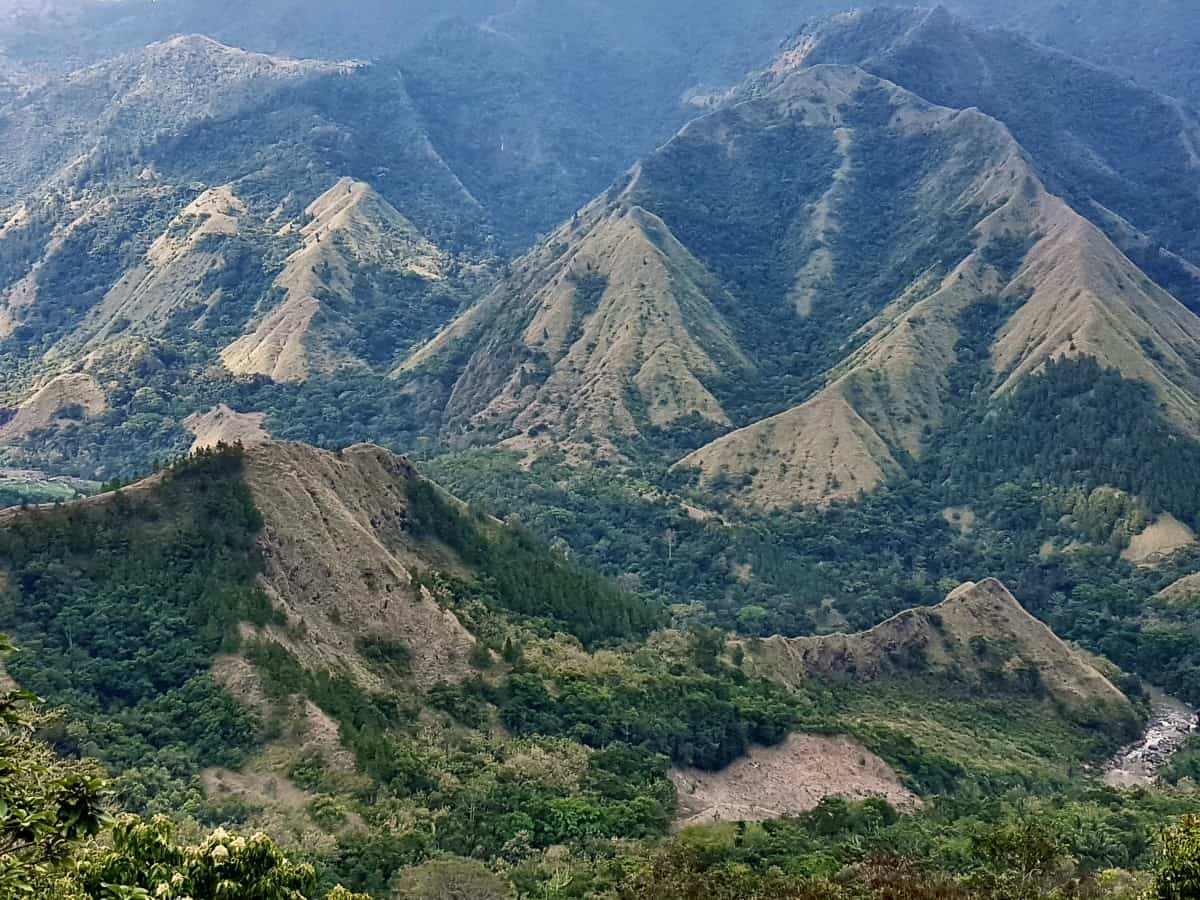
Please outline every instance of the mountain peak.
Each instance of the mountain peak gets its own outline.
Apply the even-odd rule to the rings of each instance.
[[[362,366],[346,349],[346,329],[334,310],[338,304],[353,306],[360,301],[355,292],[355,275],[364,268],[433,283],[445,278],[449,257],[431,243],[402,215],[366,183],[343,176],[305,209],[305,221],[291,223],[280,230],[280,235],[298,234],[301,246],[288,257],[272,286],[283,298],[263,312],[242,337],[225,347],[220,354],[223,365],[236,374],[261,374],[282,382],[304,381],[313,371],[330,371],[342,365]]]

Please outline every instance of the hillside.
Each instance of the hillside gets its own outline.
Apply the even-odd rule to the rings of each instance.
[[[145,480],[75,503],[0,512],[0,622],[27,650],[6,663],[16,681],[67,707],[76,724],[56,739],[61,749],[97,756],[118,775],[124,804],[142,813],[168,809],[185,796],[187,815],[266,828],[331,878],[383,897],[394,874],[448,853],[498,862],[517,840],[581,860],[592,840],[620,839],[635,856],[678,822],[714,822],[726,816],[821,816],[832,804],[862,803],[899,822],[883,798],[920,817],[924,798],[965,785],[1017,777],[1050,790],[1083,762],[1104,755],[1136,716],[1120,694],[1017,606],[995,610],[996,596],[960,591],[943,607],[945,628],[968,644],[946,642],[946,660],[965,660],[985,632],[1022,663],[1011,679],[980,680],[970,699],[941,690],[937,703],[905,682],[899,669],[880,669],[866,692],[849,686],[836,702],[802,678],[791,687],[771,682],[774,639],[735,666],[721,659],[720,632],[660,629],[659,611],[533,541],[517,527],[472,511],[422,478],[404,458],[367,444],[335,452],[269,441],[248,449],[223,446],[175,463]],[[870,697],[884,689],[910,706],[894,731],[871,727]],[[399,820],[410,849],[362,869],[357,854],[395,834]],[[957,735],[952,757],[911,743],[927,731],[952,729]],[[983,698],[1010,711],[1002,729],[977,711]],[[1086,718],[1064,698],[1089,706]]]
[[[0,0],[0,377],[0,896],[311,900],[685,900],[984,900],[1163,897],[1174,865],[1195,872],[1200,820],[1200,704],[1200,144],[1194,15],[1184,0],[1031,0],[848,12],[848,0],[348,0]]]
[[[405,362],[400,376],[434,379],[449,387],[445,428],[527,451],[556,447],[578,457],[653,458],[699,472],[704,489],[734,490],[741,501],[761,507],[824,503],[867,493],[919,461],[957,396],[951,377],[965,350],[990,356],[990,391],[1002,397],[1054,359],[1086,357],[1150,387],[1177,429],[1194,434],[1200,423],[1200,320],[1136,267],[1097,227],[1048,190],[1029,157],[1003,125],[978,111],[941,107],[854,67],[814,65],[788,52],[739,99],[696,121],[513,267],[509,279]],[[763,209],[777,219],[765,228]]]
[[[1117,732],[1136,733],[1141,718],[1126,698],[1081,654],[1058,639],[1046,626],[1031,616],[999,581],[989,579],[979,583],[967,583],[950,593],[939,606],[909,610],[865,632],[790,639],[774,637],[744,646],[757,671],[788,682],[822,676],[840,679],[884,680],[904,674],[938,674],[975,686],[1009,682],[1043,693],[1065,716],[1080,722],[1113,727]]]
[[[790,48],[771,71],[782,72],[793,66],[827,63],[857,65],[938,104],[958,108],[975,107],[1007,125],[1049,187],[1100,228],[1148,274],[1194,309],[1199,308],[1198,256],[1195,175],[1200,167],[1200,123],[1191,105],[1126,81],[1108,69],[1088,64],[1024,40],[1012,32],[978,30],[940,8],[932,11],[883,9],[834,17],[806,29],[789,41]],[[1164,180],[1164,170],[1176,175]]]

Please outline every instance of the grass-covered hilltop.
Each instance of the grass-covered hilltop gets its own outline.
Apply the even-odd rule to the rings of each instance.
[[[339,885],[375,897],[778,897],[1113,896],[1148,877],[1159,828],[1200,806],[1184,774],[1173,789],[1122,793],[1104,785],[1109,760],[1121,745],[1139,737],[1152,708],[1133,677],[1059,640],[994,579],[964,585],[938,606],[912,610],[860,634],[739,639],[583,568],[562,550],[549,549],[520,525],[473,510],[419,475],[407,460],[367,444],[336,452],[270,441],[249,449],[221,444],[165,466],[151,477],[84,500],[8,510],[0,523],[3,619],[18,649],[4,660],[8,676],[58,712],[52,719],[13,698],[4,747],[12,782],[28,778],[26,718],[35,715],[39,765],[69,781],[87,772],[86,793],[42,796],[51,813],[69,818],[69,803],[143,818],[70,828],[5,856],[5,878],[32,877],[43,897],[59,879],[88,896],[120,896],[90,880],[99,866],[117,883],[152,891],[168,869],[200,883],[186,845],[213,847],[212,828],[270,834],[309,897]],[[17,847],[21,821],[11,811],[2,832]],[[161,870],[130,862],[151,852],[164,854]],[[72,843],[98,830],[98,843]]]

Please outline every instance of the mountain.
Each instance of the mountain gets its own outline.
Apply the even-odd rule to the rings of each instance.
[[[781,66],[829,63],[856,65],[900,85],[935,103],[956,108],[975,107],[1006,124],[1031,157],[1046,185],[1101,228],[1149,274],[1196,309],[1200,252],[1196,243],[1196,173],[1200,165],[1200,121],[1191,106],[1129,82],[1110,71],[1046,49],[1007,31],[975,29],[940,8],[928,11],[879,9],[831,17],[791,38]]]
[[[765,507],[853,498],[911,468],[958,399],[953,377],[966,352],[986,361],[985,386],[996,398],[1009,394],[1055,359],[1085,356],[1149,386],[1176,429],[1194,435],[1200,423],[1200,319],[1134,265],[1102,231],[1049,189],[1029,155],[1002,123],[978,110],[941,107],[856,66],[816,64],[790,50],[738,97],[690,125],[516,265],[509,279],[405,362],[401,375],[439,379],[449,386],[446,426],[524,450],[556,446],[580,457],[582,446],[607,457],[672,454],[689,441],[729,433],[671,461],[699,473],[703,485]]]
[[[128,153],[165,135],[178,134],[206,119],[232,117],[271,98],[276,92],[319,76],[352,71],[350,66],[313,61],[301,61],[244,52],[199,36],[175,38],[71,74],[23,98],[3,116],[1,138],[20,155],[6,155],[1,195],[7,203],[45,185],[48,181],[70,177],[70,168],[86,166],[86,156],[100,155],[109,143]]]
[[[748,649],[756,670],[784,680],[818,676],[871,680],[884,679],[902,672],[941,672],[971,684],[984,685],[988,680],[1033,679],[1049,701],[1066,716],[1083,722],[1104,723],[1136,734],[1139,717],[1126,697],[1080,653],[1059,640],[1049,629],[1030,615],[1000,582],[990,579],[960,586],[935,607],[908,610],[863,633],[787,639],[775,637],[754,643]]]
[[[9,667],[15,679],[51,697],[66,690],[115,735],[107,759],[127,766],[131,753],[152,752],[128,710],[147,712],[157,703],[206,704],[219,723],[210,740],[220,741],[219,729],[238,720],[212,691],[218,685],[252,706],[266,709],[262,653],[284,656],[307,673],[326,673],[369,695],[459,682],[468,675],[476,642],[462,621],[473,622],[467,606],[455,613],[449,595],[477,596],[501,611],[506,603],[530,616],[567,616],[559,625],[590,637],[593,622],[612,635],[644,630],[654,617],[649,608],[486,517],[472,512],[421,478],[406,459],[366,444],[333,454],[303,445],[256,440],[252,447],[212,445],[146,479],[72,504],[7,510],[0,514],[0,561],[5,573],[4,626],[38,653]],[[69,690],[53,667],[78,650]],[[72,624],[84,603],[94,615],[86,629]],[[135,547],[119,564],[104,563],[118,546]],[[153,647],[142,647],[137,633],[145,627],[157,632]],[[228,755],[211,742],[197,752],[220,760]],[[313,713],[295,724],[320,730],[321,714]],[[58,573],[47,580],[25,575],[37,569]],[[225,735],[244,748],[247,734]],[[515,569],[505,575],[501,556]]]
[[[452,18],[495,27],[520,19],[596,32],[618,29],[639,49],[648,41],[658,52],[679,40],[693,51],[689,65],[707,66],[715,61],[736,65],[735,77],[751,67],[746,55],[747,37],[770,49],[780,22],[795,28],[799,19],[857,8],[845,0],[809,0],[801,5],[762,0],[732,8],[717,3],[636,5],[625,1],[600,5],[584,3],[547,4],[531,0],[505,4],[494,0],[457,0],[435,3],[424,0],[359,0],[334,10],[324,3],[271,0],[250,5],[192,0],[64,0],[60,2],[13,2],[7,3],[0,24],[0,50],[16,62],[45,66],[78,66],[180,33],[206,33],[224,42],[263,52],[334,58],[375,58],[392,55],[422,39],[436,26]],[[1148,86],[1195,103],[1200,94],[1194,62],[1197,33],[1188,0],[1158,0],[1150,7],[1130,1],[1075,0],[1045,3],[1029,0],[1001,5],[975,0],[953,0],[945,5],[977,24],[1021,31],[1035,40],[1129,76]]]
[[[514,841],[581,861],[596,839],[620,839],[622,860],[635,861],[668,836],[672,821],[710,822],[724,810],[748,817],[822,815],[846,802],[900,821],[879,794],[918,817],[928,797],[1016,778],[1026,785],[1058,785],[1107,752],[1137,716],[1122,695],[990,582],[961,590],[942,607],[945,633],[967,642],[953,656],[987,676],[993,664],[1020,658],[1012,673],[962,689],[951,670],[878,671],[866,686],[813,673],[788,686],[766,679],[775,639],[734,662],[719,631],[662,629],[663,612],[540,545],[518,527],[470,509],[421,477],[406,459],[365,444],[336,452],[269,440],[249,448],[221,445],[173,462],[150,477],[77,502],[0,511],[0,621],[23,649],[6,661],[7,676],[66,709],[70,723],[45,735],[60,752],[99,758],[113,773],[116,802],[139,815],[163,811],[270,830],[291,852],[318,865],[322,877],[385,897],[392,882],[418,878],[412,867],[452,855],[494,862],[513,852]],[[879,696],[905,706],[906,720],[880,726]],[[391,847],[399,828],[403,849],[361,862],[364,847]],[[954,745],[931,750],[925,736],[954,729]],[[1073,707],[1055,705],[1066,696],[1091,704],[1085,725]],[[1008,713],[999,725],[983,708],[1000,704]],[[931,624],[935,613],[918,610],[907,618]]]

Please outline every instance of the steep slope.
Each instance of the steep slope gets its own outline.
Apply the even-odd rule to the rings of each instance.
[[[361,648],[373,640],[405,645],[411,654],[404,676],[422,685],[454,680],[463,673],[473,641],[457,619],[416,582],[434,572],[469,575],[454,553],[437,541],[418,534],[408,512],[410,489],[421,480],[408,461],[376,447],[360,446],[336,454],[297,444],[257,442],[247,449],[210,448],[189,463],[113,492],[76,502],[60,514],[50,510],[10,510],[0,517],[0,528],[35,530],[63,516],[67,522],[96,518],[97,528],[126,528],[130,540],[146,542],[146,554],[184,552],[169,545],[173,535],[190,534],[186,521],[220,513],[206,506],[204,480],[212,480],[212,504],[227,489],[226,503],[236,496],[253,505],[247,521],[259,525],[240,577],[251,577],[236,590],[262,592],[272,614],[246,613],[242,640],[269,640],[289,648],[307,668],[346,674],[370,690],[385,684],[377,667],[369,664]],[[172,526],[156,539],[155,522],[170,522]],[[240,669],[224,664],[217,674],[235,675]],[[114,512],[125,524],[109,519]],[[93,566],[94,558],[78,561]]]
[[[431,234],[473,254],[482,253],[485,213],[431,147],[396,69],[253,55],[203,38],[181,37],[52,81],[12,109],[0,110],[0,129],[21,149],[7,160],[14,202],[0,231],[0,331],[8,373],[28,383],[105,348],[116,338],[163,339],[171,360],[219,351],[242,335],[250,319],[271,313],[279,297],[265,298],[276,275],[292,309],[316,292],[331,295],[323,311],[345,356],[373,365],[388,366],[393,356],[443,323],[457,306],[461,283],[442,284],[449,257],[428,243]],[[273,371],[269,359],[239,366],[248,371]],[[335,310],[352,292],[358,300],[355,311]],[[353,172],[370,175],[372,190],[362,178],[341,182]],[[334,235],[339,248],[312,246]],[[303,371],[304,362],[291,359],[282,368]]]
[[[1130,0],[1087,0],[1065,4],[1020,0],[1000,5],[983,0],[956,0],[950,7],[981,23],[1016,30],[1096,65],[1113,69],[1143,84],[1188,101],[1195,108],[1200,102],[1200,85],[1194,63],[1198,33],[1194,10],[1187,0],[1158,0],[1152,7]]]
[[[790,52],[730,103],[693,123],[518,264],[504,284],[405,363],[401,374],[449,384],[448,433],[479,428],[524,450],[556,446],[585,457],[587,447],[611,457],[617,435],[622,450],[674,422],[676,446],[694,450],[679,465],[699,472],[704,486],[735,490],[742,501],[761,506],[825,503],[870,491],[920,457],[954,397],[950,378],[966,340],[990,359],[990,389],[1001,396],[1056,357],[1087,356],[1151,387],[1176,427],[1195,434],[1200,426],[1200,320],[1144,275],[1102,232],[1047,189],[1021,146],[1002,124],[978,111],[940,107],[855,67],[815,65]],[[666,338],[655,322],[677,322],[697,340],[715,366],[689,352],[677,329],[667,344],[675,380],[667,397],[646,388],[656,380],[635,365],[614,366],[613,346],[654,346]],[[578,257],[587,265],[597,241],[623,262],[598,267],[590,284],[601,306],[573,332],[581,272],[562,269]],[[653,253],[641,242],[613,243],[598,225],[633,216],[652,224]],[[995,335],[974,334],[961,321],[997,314]],[[697,450],[696,439],[730,424],[743,427]],[[653,304],[612,315],[623,297]],[[617,345],[600,329],[617,323],[627,337]],[[663,257],[685,272],[662,277]],[[610,386],[597,396],[592,386],[599,372]],[[531,358],[530,347],[542,347],[545,359]],[[621,396],[645,402],[621,408]],[[651,443],[640,452],[664,453]]]
[[[424,283],[443,281],[448,258],[417,231],[413,225],[365,184],[343,177],[305,209],[306,222],[299,229],[301,246],[286,259],[271,288],[283,298],[251,326],[248,333],[220,351],[221,360],[234,374],[263,374],[277,381],[303,381],[312,371],[328,371],[357,362],[349,351],[355,336],[353,307],[361,304],[358,295],[364,293],[359,272],[374,280],[409,278]],[[285,234],[296,226],[284,226]]]
[[[1128,699],[1080,654],[1058,639],[1047,627],[1027,613],[1007,589],[993,578],[976,584],[968,582],[949,594],[939,606],[906,611],[866,632],[791,639],[775,637],[745,647],[756,671],[792,684],[812,676],[873,680],[914,673],[941,673],[974,685],[1003,680],[1042,693],[1065,715],[1080,722],[1105,725],[1116,730],[1135,729],[1140,719]]]
[[[691,415],[723,426],[730,420],[701,380],[744,371],[749,367],[713,304],[731,302],[704,267],[675,240],[661,220],[637,206],[617,208],[598,202],[550,238],[546,245],[518,263],[512,278],[405,362],[402,374],[435,365],[467,343],[475,346],[464,376],[455,384],[447,409],[452,427],[460,418],[468,428],[498,427],[508,444],[530,450],[553,443],[583,453],[615,454],[618,442],[634,440],[645,426],[667,427]]]
[[[937,104],[958,108],[976,107],[1005,123],[1032,159],[1049,188],[1100,227],[1147,272],[1195,308],[1200,310],[1200,284],[1195,271],[1200,259],[1200,223],[1196,211],[1200,194],[1200,121],[1193,110],[1177,100],[1130,83],[1116,74],[1024,40],[1011,32],[976,30],[940,8],[934,10],[880,9],[837,16],[800,32],[773,71],[784,71],[790,66],[829,63],[858,65]]]
[[[245,482],[264,522],[260,540],[264,563],[260,583],[274,606],[286,616],[286,627],[268,629],[272,639],[286,646],[312,668],[347,669],[360,683],[379,684],[379,675],[364,661],[359,648],[372,637],[404,644],[411,652],[411,675],[424,686],[462,676],[473,641],[457,619],[416,583],[416,575],[433,571],[458,572],[463,569],[450,551],[413,533],[408,508],[408,486],[420,478],[405,459],[373,446],[352,447],[338,456],[297,444],[271,443],[246,454]],[[293,636],[301,622],[303,638]]]

